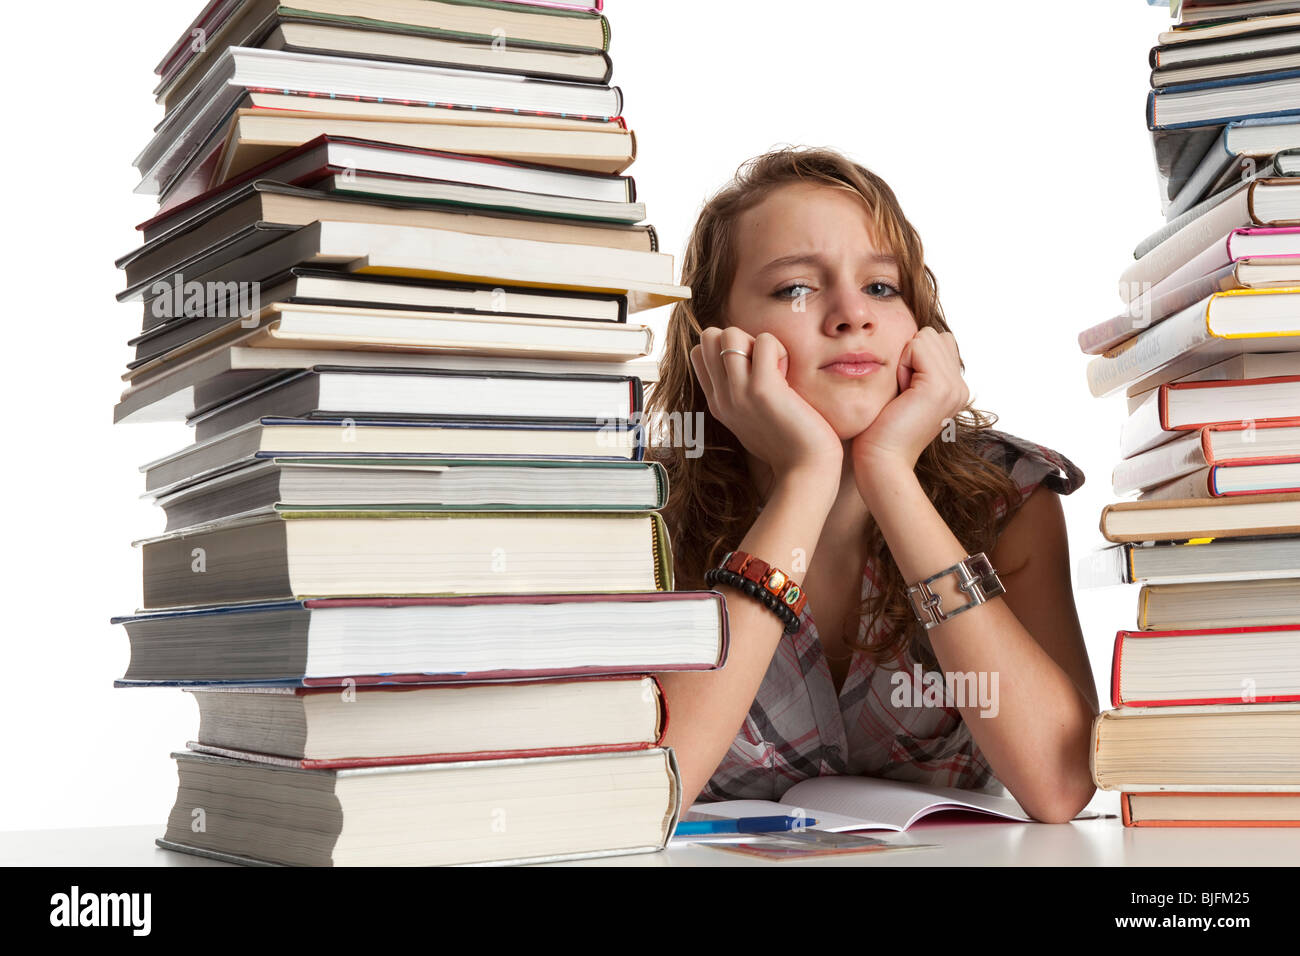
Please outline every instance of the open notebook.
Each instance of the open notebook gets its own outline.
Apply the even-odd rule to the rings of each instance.
[[[833,832],[876,829],[902,831],[930,813],[948,810],[968,810],[1022,822],[1033,822],[1014,799],[968,790],[933,786],[865,776],[818,776],[801,782],[786,791],[781,802],[758,800],[739,800],[694,804],[683,820],[713,817],[734,818],[783,814],[796,817],[801,809],[805,816],[816,820],[815,829]],[[1084,811],[1074,819],[1090,819],[1098,816],[1097,811]]]

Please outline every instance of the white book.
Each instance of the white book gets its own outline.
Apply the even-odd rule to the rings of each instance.
[[[133,161],[143,178],[136,192],[153,193],[163,191],[177,172],[194,156],[249,88],[286,89],[309,93],[449,104],[469,108],[486,108],[535,113],[588,115],[595,119],[607,119],[621,114],[622,98],[617,88],[583,83],[568,83],[456,68],[424,66],[397,62],[231,46],[215,61],[193,90],[164,117],[151,141]]]
[[[1093,359],[1087,366],[1089,388],[1095,397],[1105,396],[1173,362],[1195,355],[1204,366],[1239,353],[1267,347],[1271,351],[1300,350],[1300,289],[1268,289],[1217,293],[1150,328],[1108,353]]]
[[[1294,443],[1294,433],[1274,432],[1272,427],[1279,422],[1300,417],[1300,378],[1225,381],[1221,386],[1208,382],[1167,384],[1151,391],[1125,422],[1121,429],[1120,454],[1126,459],[1172,440],[1182,432],[1207,426],[1226,428],[1234,426],[1249,430],[1244,437],[1243,457],[1270,457],[1264,450],[1254,447],[1257,440],[1270,441],[1277,455],[1284,455]],[[1233,444],[1231,437],[1223,436],[1221,445]]]
[[[1170,276],[1213,244],[1221,241],[1235,229],[1252,225],[1268,226],[1273,223],[1300,219],[1300,181],[1271,179],[1253,181],[1201,216],[1187,223],[1124,270],[1120,280],[1120,296],[1125,303],[1133,300],[1147,288]]]
[[[1176,362],[1130,387],[1126,393],[1129,413],[1134,412],[1149,396],[1151,390],[1167,382],[1222,381],[1255,379],[1294,375],[1300,375],[1300,352],[1252,352],[1240,353],[1208,365],[1194,365],[1190,369],[1178,370]],[[1199,360],[1200,356],[1193,354],[1192,359]]]
[[[641,379],[643,383],[657,381],[657,363],[651,359],[624,361],[601,361],[430,353],[248,347],[241,340],[231,344],[218,343],[148,378],[134,379],[114,408],[114,421],[151,422],[185,419],[216,403],[263,386],[283,376],[286,370],[311,368],[317,365],[479,371],[557,372],[579,374],[625,375]],[[250,329],[249,337],[260,333]]]
[[[684,819],[690,819],[692,814],[730,818],[781,815],[816,819],[815,829],[836,832],[877,829],[903,831],[928,814],[948,810],[967,810],[1015,821],[1028,822],[1032,820],[1013,798],[971,790],[943,787],[858,775],[815,777],[802,781],[786,790],[780,801],[744,800],[695,803]]]
[[[1075,568],[1075,581],[1078,588],[1104,587],[1135,583],[1165,584],[1201,581],[1232,581],[1300,577],[1300,537],[1272,537],[1253,539],[1199,541],[1153,545],[1127,543],[1096,550],[1080,559]]]

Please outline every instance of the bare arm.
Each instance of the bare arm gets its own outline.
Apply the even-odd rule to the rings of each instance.
[[[735,327],[702,329],[700,344],[691,349],[691,361],[713,414],[736,435],[744,447],[771,467],[774,484],[762,511],[736,549],[745,550],[782,569],[802,585],[802,576],[793,573],[791,557],[800,548],[810,561],[842,479],[843,443],[823,418],[786,383],[787,351],[769,332],[753,337]],[[754,598],[724,585],[731,641],[726,667],[716,671],[660,674],[670,715],[664,745],[674,747],[682,775],[684,807],[693,803],[730,747],[757,693],[782,634],[784,622]],[[744,354],[721,355],[721,348],[741,349]]]
[[[671,717],[663,744],[674,748],[682,775],[683,807],[693,804],[730,747],[757,693],[782,635],[784,623],[762,604],[737,589],[722,585],[717,588],[725,594],[731,645],[725,667],[716,671],[660,673]],[[794,489],[809,487],[793,474],[778,485],[756,521],[737,548],[759,556],[766,556],[802,586],[802,576],[790,571],[790,561],[779,559],[802,548],[810,562],[826,516],[825,509],[809,504],[806,495]]]
[[[986,672],[989,687],[997,686],[997,706],[982,710],[979,700],[958,701],[960,711],[991,768],[1030,815],[1044,822],[1066,822],[1087,804],[1095,791],[1088,765],[1090,728],[1097,711],[1097,696],[1072,596],[1064,520],[1058,496],[1044,487],[1035,491],[1009,522],[990,558],[1008,593],[932,628],[928,635],[943,672]],[[934,508],[912,471],[881,469],[866,483],[871,488],[869,504],[905,580],[913,583],[961,560],[967,553]],[[956,589],[945,589],[944,607],[966,603]]]
[[[1088,803],[1095,791],[1088,765],[1088,736],[1097,709],[1095,692],[1073,601],[1064,523],[1058,499],[1050,490],[1039,489],[1012,517],[989,559],[1004,578],[1007,593],[930,629],[932,649],[945,672],[986,672],[987,688],[997,676],[998,706],[984,713],[978,702],[958,708],[994,772],[1031,816],[1046,822],[1066,822]],[[922,448],[940,433],[942,423],[966,404],[969,392],[961,377],[958,352],[952,334],[921,328],[900,358],[900,385],[908,384],[853,443],[853,464],[859,490],[882,533],[905,581],[917,582],[961,560],[967,553],[932,504],[916,476],[914,467]],[[936,584],[946,608],[967,602],[950,577]]]

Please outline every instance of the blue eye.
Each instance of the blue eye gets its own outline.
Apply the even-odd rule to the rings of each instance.
[[[899,290],[894,286],[885,282],[877,281],[872,283],[867,287],[870,294],[883,298],[887,298],[901,294]]]
[[[800,282],[795,282],[776,291],[775,295],[780,298],[797,298],[813,291],[811,287],[804,283]],[[793,295],[788,294],[792,290],[806,290],[802,292],[797,292]]]

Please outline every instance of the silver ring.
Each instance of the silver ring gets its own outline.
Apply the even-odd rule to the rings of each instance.
[[[734,348],[728,348],[720,350],[720,357],[728,353],[734,353],[739,354],[747,358],[751,358],[749,354],[743,350]]]

